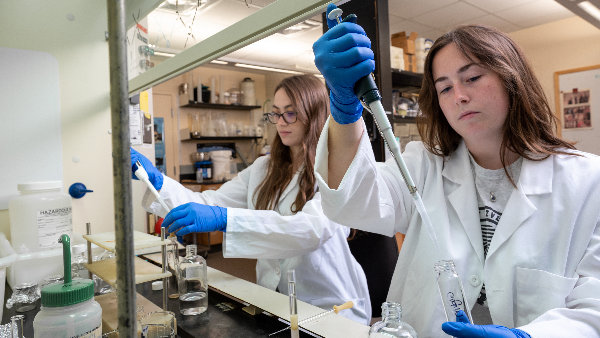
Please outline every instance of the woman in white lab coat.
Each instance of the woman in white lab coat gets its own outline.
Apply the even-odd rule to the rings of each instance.
[[[168,177],[161,175],[160,197],[169,205],[175,207],[165,218],[162,226],[168,226],[169,231],[181,236],[192,232],[224,231],[223,257],[257,258],[257,284],[287,294],[287,271],[294,268],[296,272],[298,299],[327,310],[351,300],[355,303],[352,309],[341,311],[340,315],[368,325],[371,317],[371,308],[366,278],[362,269],[350,252],[347,239],[351,229],[331,222],[323,215],[313,169],[317,142],[328,114],[328,101],[325,86],[313,75],[287,77],[276,87],[273,105],[274,111],[269,114],[269,121],[277,125],[277,133],[274,137],[271,155],[258,158],[253,164],[216,191],[192,192]],[[147,190],[143,200],[146,210],[163,216],[167,213]],[[132,163],[140,156],[134,155]],[[153,170],[151,164],[143,164]]]
[[[333,221],[355,228],[391,236],[398,232],[406,234],[389,291],[388,300],[401,303],[403,319],[415,328],[420,337],[445,337],[446,333],[456,337],[600,337],[600,160],[597,156],[581,152],[554,135],[555,120],[539,84],[519,47],[506,35],[489,27],[473,26],[458,27],[437,40],[427,56],[423,84],[419,100],[423,115],[418,120],[423,142],[411,142],[406,147],[403,158],[422,198],[439,242],[440,254],[418,215],[411,196],[393,159],[376,164],[357,102],[350,99],[350,91],[357,79],[369,73],[373,65],[368,43],[364,42],[364,31],[357,25],[344,23],[330,29],[314,46],[316,62],[331,89],[331,114],[319,141],[315,166],[325,214]],[[454,259],[469,305],[473,306],[482,300],[484,286],[486,299],[474,312],[489,313],[489,321],[475,318],[476,325],[446,321],[433,268],[435,262],[442,259]]]

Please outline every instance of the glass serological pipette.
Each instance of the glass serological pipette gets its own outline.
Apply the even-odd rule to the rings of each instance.
[[[335,305],[332,310],[326,311],[303,320],[298,322],[298,326],[304,325],[308,323],[313,322],[320,319],[333,313],[338,314],[340,310],[349,309],[353,307],[353,301],[349,301],[341,305]],[[269,336],[276,334],[285,330],[289,329],[291,326],[289,326],[285,328],[276,332],[269,334]]]

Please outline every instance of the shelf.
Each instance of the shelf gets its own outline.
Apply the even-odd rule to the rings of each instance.
[[[233,137],[203,137],[197,138],[183,139],[180,141],[214,141],[219,141],[234,140],[232,141],[239,140],[253,140],[262,139],[262,137],[254,136],[247,136],[235,137],[231,136]]]
[[[393,116],[392,121],[394,123],[416,123],[416,118],[411,116],[401,116],[395,115],[397,116]]]
[[[222,104],[206,103],[191,101],[189,101],[189,103],[181,106],[181,107],[186,108],[201,108],[210,109],[233,110],[246,110],[261,109],[261,106],[256,106],[234,105]]]
[[[144,233],[137,231],[133,231],[134,243],[134,251],[138,251],[144,249],[170,244],[170,240],[161,241],[160,237],[155,236]],[[115,247],[116,243],[115,238],[115,232],[108,232],[104,233],[90,235],[83,235],[83,238],[111,252],[115,253]],[[135,253],[137,255],[141,253]]]
[[[417,89],[421,87],[423,79],[423,74],[406,71],[402,70],[392,69],[392,87],[413,87]]]
[[[135,284],[167,278],[171,276],[171,272],[162,273],[162,268],[146,261],[138,257],[134,257]],[[116,270],[117,262],[116,264],[117,257],[113,258],[107,259],[88,264],[90,263],[83,264],[85,268],[113,287],[117,288],[116,282],[117,280]]]

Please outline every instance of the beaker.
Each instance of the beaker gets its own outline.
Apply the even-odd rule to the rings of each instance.
[[[462,309],[467,315],[470,323],[473,323],[470,310],[464,291],[462,283],[455,269],[454,261],[450,260],[442,260],[435,263],[434,268],[437,274],[437,280],[439,292],[442,300],[446,317],[446,321],[455,321],[457,313]]]
[[[174,313],[169,311],[156,311],[144,315],[139,321],[141,328],[141,338],[174,338],[176,335],[176,322]]]
[[[197,112],[191,115],[191,123],[190,130],[192,138],[199,138],[201,135],[201,130],[202,126],[201,125],[200,114],[201,113]]]
[[[167,279],[167,287],[168,297],[175,299],[179,298],[178,281],[179,274],[178,270],[179,266],[179,251],[178,244],[176,236],[169,237],[171,242],[167,245],[168,259],[168,270],[173,275]],[[199,170],[201,174],[202,175],[201,169]],[[199,178],[202,179],[202,177]]]

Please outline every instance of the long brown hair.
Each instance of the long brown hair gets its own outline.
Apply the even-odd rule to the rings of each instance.
[[[572,144],[554,135],[559,120],[553,114],[540,84],[533,72],[521,48],[507,35],[491,27],[472,25],[462,25],[452,30],[436,40],[425,59],[424,76],[419,99],[419,103],[422,114],[417,120],[420,135],[427,150],[439,156],[447,156],[458,147],[461,137],[449,124],[440,107],[432,73],[432,62],[437,53],[447,45],[454,43],[466,58],[482,67],[493,71],[499,74],[509,94],[509,112],[504,125],[504,132],[500,154],[503,166],[508,177],[513,181],[507,170],[506,159],[509,150],[525,158],[538,161],[556,154],[570,154],[560,148],[576,149]]]
[[[301,75],[285,78],[275,89],[275,93],[280,89],[284,90],[297,114],[297,123],[303,123],[306,127],[304,136],[302,140],[302,147],[297,160],[302,160],[303,164],[300,170],[299,184],[300,188],[295,201],[290,208],[293,213],[300,211],[309,200],[314,196],[316,180],[314,173],[314,166],[317,144],[329,112],[329,104],[327,91],[324,84],[313,75]],[[256,210],[274,210],[278,205],[281,195],[295,174],[292,170],[294,161],[289,147],[283,144],[278,132],[272,141],[270,160],[265,178],[254,193],[255,205]]]

